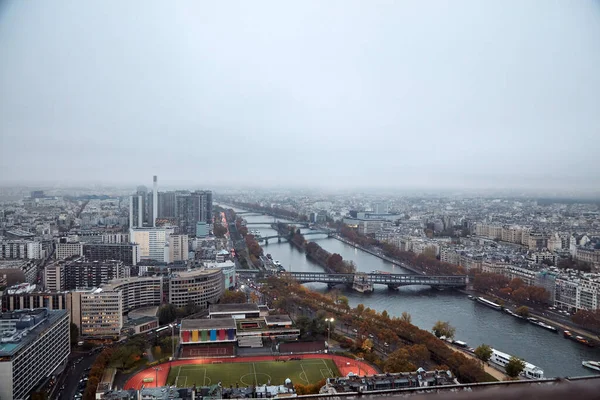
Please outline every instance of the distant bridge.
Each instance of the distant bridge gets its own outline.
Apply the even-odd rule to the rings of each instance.
[[[278,242],[285,241],[289,240],[288,236],[282,235],[274,235],[270,236],[263,236],[255,238],[258,242],[263,242],[263,241],[267,244],[270,239],[278,239]],[[335,232],[327,231],[323,231],[318,230],[314,231],[310,231],[305,233],[302,233],[303,236],[316,235],[324,235],[331,236],[335,234]]]
[[[279,275],[294,279],[300,283],[309,283],[313,282],[326,283],[331,287],[340,284],[351,286],[355,283],[357,279],[372,284],[381,284],[386,285],[391,288],[397,288],[401,286],[418,285],[424,285],[439,288],[459,288],[467,286],[467,275],[449,276],[433,276],[410,274],[389,274],[371,273],[367,274],[357,273],[344,274],[338,273],[291,272],[284,272]]]
[[[305,228],[309,226],[309,222],[285,222],[286,225],[291,226],[301,227],[305,227]],[[266,221],[264,222],[246,222],[245,226],[254,225],[272,225],[278,221]]]

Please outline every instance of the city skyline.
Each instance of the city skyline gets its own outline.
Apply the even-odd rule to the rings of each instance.
[[[0,183],[45,182],[140,184],[153,174],[174,185],[198,183],[204,186],[229,185],[346,188],[491,188],[593,190],[599,186],[600,160],[595,154],[600,104],[600,54],[596,39],[600,33],[598,2],[514,2],[512,7],[466,0],[446,9],[419,3],[380,3],[365,10],[361,2],[329,3],[304,2],[301,7],[272,3],[227,7],[215,4],[181,3],[180,7],[166,9],[158,3],[111,6],[62,1],[51,5],[6,2],[0,10],[0,50],[5,61],[0,66],[0,83],[11,96],[0,96],[0,127],[3,152]]]

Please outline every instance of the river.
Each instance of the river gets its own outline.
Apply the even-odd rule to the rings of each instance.
[[[600,349],[592,349],[563,338],[562,334],[553,333],[470,300],[463,294],[453,291],[439,291],[424,287],[405,287],[393,292],[384,286],[376,285],[373,293],[363,294],[342,287],[338,287],[349,300],[350,305],[354,307],[361,303],[380,312],[386,310],[391,316],[399,316],[405,311],[411,314],[413,324],[429,331],[437,320],[449,321],[456,329],[456,339],[466,341],[472,348],[485,343],[499,350],[521,358],[543,369],[546,377],[590,375],[594,372],[581,366],[581,360],[600,360]],[[396,273],[409,273],[409,272],[335,239],[315,235],[306,238],[316,241],[327,251],[340,254],[344,259],[354,261],[359,271],[368,272],[378,270]],[[304,254],[288,243],[279,243],[272,241],[264,247],[265,253],[271,254],[274,260],[279,260],[288,271],[323,272],[322,268],[306,258]],[[277,233],[267,225],[250,225],[249,229],[259,230],[263,236]],[[244,216],[248,222],[272,221],[272,218],[263,216]],[[325,293],[328,289],[325,284],[308,284],[315,290]]]

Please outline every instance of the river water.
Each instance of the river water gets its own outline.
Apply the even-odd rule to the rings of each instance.
[[[456,339],[466,341],[472,348],[485,343],[501,351],[521,358],[543,369],[546,377],[591,375],[595,372],[581,366],[581,360],[600,360],[600,349],[592,349],[563,338],[562,334],[553,333],[470,300],[463,294],[453,291],[439,291],[424,287],[406,287],[393,291],[384,286],[376,285],[373,293],[363,294],[339,286],[353,307],[361,303],[380,312],[386,310],[391,316],[400,316],[405,310],[412,315],[412,323],[423,329],[430,330],[437,320],[449,321],[456,329]],[[351,260],[355,262],[359,271],[368,272],[378,270],[396,273],[410,273],[405,270],[358,249],[332,238],[316,235],[307,237],[308,240],[314,240],[330,253],[339,253],[346,260]],[[304,254],[288,243],[279,243],[272,241],[264,247],[265,253],[271,254],[274,260],[279,260],[288,271],[309,272],[324,272],[321,267],[307,259]],[[259,230],[263,236],[277,233],[266,224],[264,225],[251,225],[247,228]],[[272,218],[264,216],[244,216],[248,222],[272,221]],[[323,284],[309,284],[308,286],[320,292],[327,292],[327,286]]]

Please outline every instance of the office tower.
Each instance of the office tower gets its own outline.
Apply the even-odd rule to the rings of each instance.
[[[43,309],[25,310],[1,314],[0,331],[2,338],[0,345],[0,400],[13,400],[29,398],[29,394],[44,379],[52,375],[57,368],[66,361],[70,353],[69,313],[65,310],[51,310]]]
[[[158,192],[158,218],[174,218],[176,215],[176,204],[177,192]]]
[[[145,196],[139,195],[138,194],[130,196],[129,217],[129,227],[142,227],[144,219],[144,200]]]
[[[178,195],[176,199],[176,216],[181,232],[190,235],[195,235],[197,222],[205,222],[210,224],[212,221],[212,191],[195,191],[195,192]]]
[[[156,220],[158,216],[158,211],[157,213],[158,207],[158,192],[157,181],[157,177],[158,176],[154,175],[153,180],[153,206],[152,211],[153,209],[152,218],[152,226],[156,228]]]

